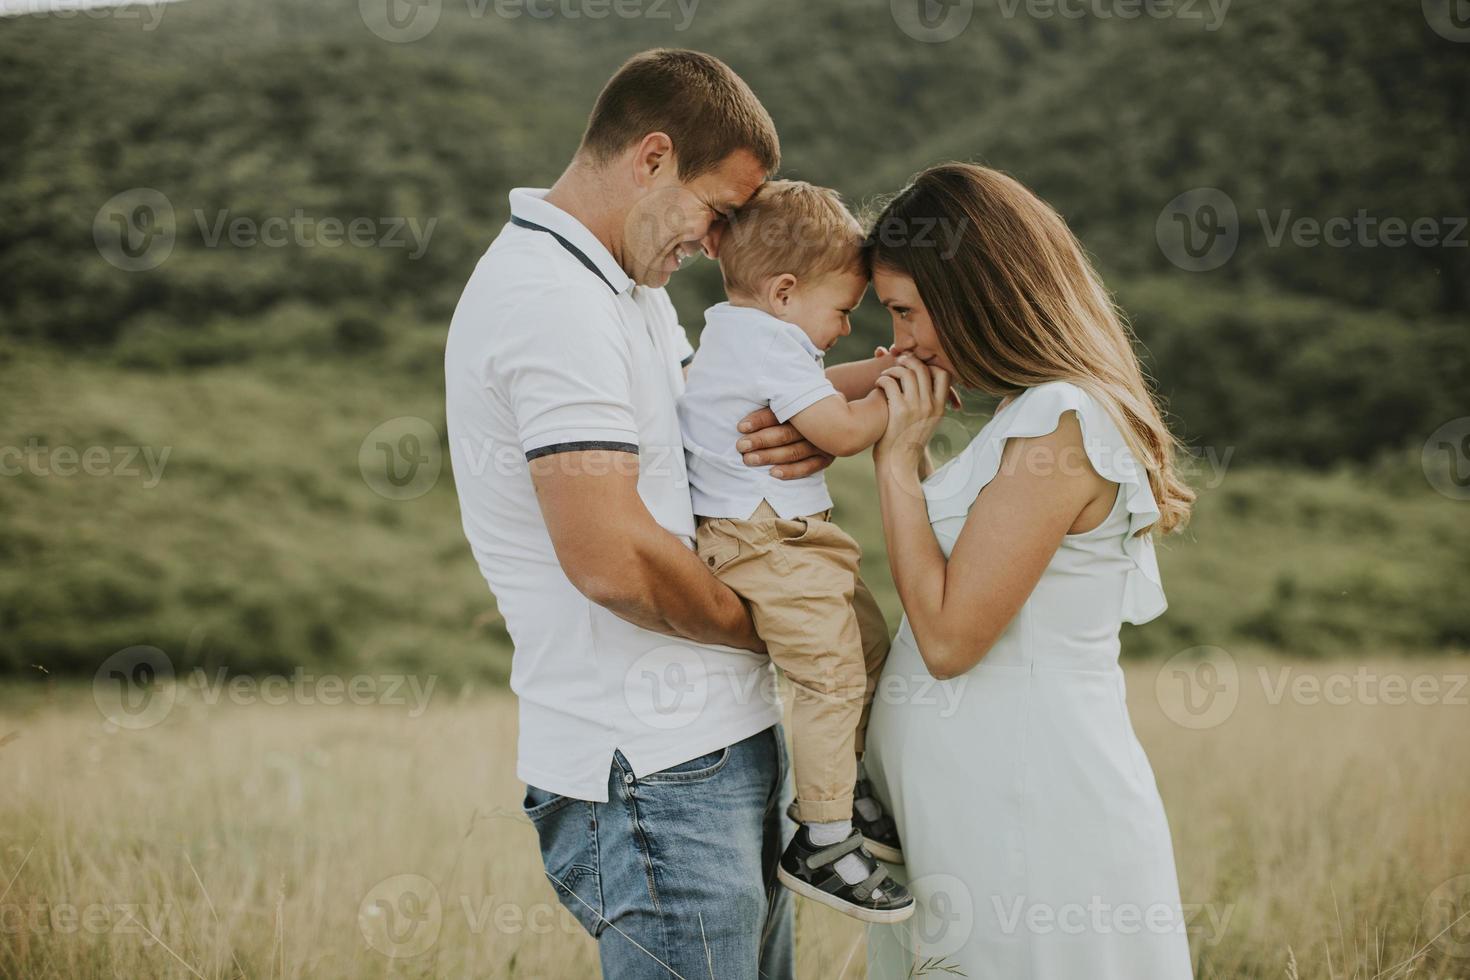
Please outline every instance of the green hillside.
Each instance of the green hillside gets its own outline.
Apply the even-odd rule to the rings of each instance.
[[[33,673],[33,663],[54,674],[92,669],[106,654],[138,643],[158,646],[180,667],[199,665],[289,673],[297,664],[405,669],[463,679],[506,676],[509,639],[463,542],[445,447],[435,447],[444,467],[428,492],[404,501],[379,495],[359,465],[359,448],[378,425],[403,416],[421,417],[443,432],[442,397],[421,367],[434,352],[398,344],[370,355],[284,356],[268,364],[214,366],[163,382],[152,372],[6,348],[0,385],[11,402],[0,423],[0,444],[36,447],[32,463],[0,483],[0,670]],[[1203,459],[1193,474],[1203,494],[1194,524],[1160,551],[1172,608],[1162,620],[1126,635],[1132,653],[1172,653],[1193,645],[1274,646],[1305,654],[1470,648],[1470,612],[1462,598],[1470,567],[1461,504],[1438,495],[1424,480],[1415,457],[1318,474]],[[839,521],[864,543],[866,575],[896,628],[899,611],[886,566],[869,462],[840,460],[831,477]],[[63,447],[105,447],[109,457],[91,473],[56,452]],[[122,446],[151,451],[130,459]]]
[[[426,496],[399,502],[375,494],[358,470],[359,447],[377,424],[405,415],[442,427],[441,348],[450,313],[472,265],[504,221],[508,188],[551,182],[575,146],[596,89],[628,53],[658,44],[698,47],[723,56],[752,83],[781,128],[786,174],[831,185],[865,208],[926,163],[974,158],[1016,173],[1066,214],[1129,313],[1178,429],[1205,459],[1230,461],[1222,481],[1203,468],[1197,524],[1164,552],[1173,609],[1164,622],[1128,635],[1132,652],[1169,652],[1194,644],[1260,643],[1318,655],[1349,646],[1409,650],[1470,647],[1463,595],[1470,552],[1464,506],[1429,488],[1419,450],[1441,423],[1470,415],[1470,249],[1453,244],[1456,216],[1470,215],[1470,46],[1446,39],[1410,0],[1234,0],[1217,20],[1040,16],[1023,0],[977,0],[969,27],[947,43],[923,43],[901,30],[887,2],[709,0],[665,17],[503,18],[494,4],[443,2],[426,37],[395,44],[356,0],[186,0],[144,18],[27,16],[0,19],[0,444],[50,461],[62,447],[170,449],[162,478],[22,472],[0,477],[0,670],[85,670],[116,648],[147,641],[181,660],[272,670],[304,662],[393,663],[471,676],[503,676],[509,642],[463,544],[448,472]],[[1218,188],[1236,213],[1234,253],[1208,272],[1176,265],[1166,205],[1193,188]],[[841,512],[875,559],[882,553],[864,460],[834,471]],[[720,294],[716,267],[698,262],[671,289],[687,326]],[[861,356],[886,337],[886,319],[869,300],[837,358]],[[1341,246],[1296,235],[1293,222],[1351,218],[1364,213]],[[1430,221],[1437,239],[1386,244],[1383,220]],[[147,235],[144,262],[128,256],[118,223]],[[329,225],[364,225],[363,241],[334,244]],[[880,595],[895,606],[881,561],[869,561]],[[282,228],[279,243],[235,230]]]

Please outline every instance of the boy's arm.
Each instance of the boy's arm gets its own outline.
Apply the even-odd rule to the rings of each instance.
[[[824,398],[792,416],[789,422],[811,443],[824,452],[839,456],[852,456],[870,447],[884,434],[888,421],[887,399],[882,390],[876,388],[863,397],[850,401],[841,393]]]
[[[869,359],[836,365],[826,369],[825,373],[827,378],[838,391],[849,401],[863,399],[876,388],[877,380],[883,371],[897,364],[897,358],[885,351],[880,355]]]

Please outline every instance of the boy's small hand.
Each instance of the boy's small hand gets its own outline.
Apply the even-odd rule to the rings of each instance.
[[[801,436],[794,426],[779,423],[771,410],[767,407],[753,412],[738,424],[739,431],[744,434],[735,445],[747,466],[773,465],[771,476],[784,480],[798,479],[820,471],[832,463],[833,457],[821,451]]]

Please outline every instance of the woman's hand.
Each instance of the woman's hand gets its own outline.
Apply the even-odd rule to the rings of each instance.
[[[881,473],[886,469],[896,475],[915,475],[920,469],[928,442],[945,410],[951,392],[948,372],[932,367],[909,355],[901,355],[897,365],[884,371],[876,382],[888,398],[889,422],[884,434],[874,448],[874,458]]]
[[[958,389],[952,386],[947,391],[946,403],[949,408],[959,411],[963,408],[963,403]],[[894,356],[891,348],[881,345],[875,346],[873,357],[879,359],[889,356]]]

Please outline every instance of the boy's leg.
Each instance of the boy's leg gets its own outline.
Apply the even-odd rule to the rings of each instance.
[[[604,977],[640,980],[715,976],[749,980],[762,976],[790,980],[790,958],[771,953],[772,932],[790,934],[789,925],[770,921],[774,869],[768,870],[768,831],[782,802],[780,727],[772,727],[725,749],[638,779],[619,752],[611,768],[608,803],[576,801],[528,788],[527,811],[539,833],[544,864],[561,901],[598,940]]]
[[[864,750],[866,729],[871,711],[871,703],[889,651],[890,643],[887,623],[878,604],[859,575],[856,582],[853,605],[859,628],[864,655],[866,678],[866,689],[860,719],[855,738],[856,753],[861,756]]]
[[[814,518],[797,520],[711,521],[699,527],[699,554],[716,558],[711,564],[717,576],[750,604],[756,629],[769,648],[771,659],[784,671],[793,693],[791,725],[797,803],[802,822],[846,821],[851,817],[856,768],[855,736],[861,717],[866,685],[862,638],[853,606],[860,549],[852,538],[831,522]]]

